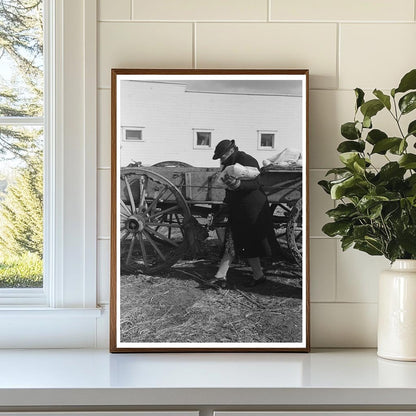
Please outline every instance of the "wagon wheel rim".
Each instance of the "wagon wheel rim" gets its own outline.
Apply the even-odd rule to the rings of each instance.
[[[188,226],[192,217],[186,201],[179,190],[167,179],[155,172],[141,168],[123,169],[120,178],[120,209],[119,213],[120,225],[120,264],[121,272],[135,274],[144,273],[151,274],[169,267],[177,261],[187,249],[190,230]]]
[[[302,215],[302,198],[300,198],[293,207],[290,213],[286,233],[287,238],[288,246],[293,257],[298,265],[302,266],[303,253],[302,244],[303,237],[302,228],[303,224]]]

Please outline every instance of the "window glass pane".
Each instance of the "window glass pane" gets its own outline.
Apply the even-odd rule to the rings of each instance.
[[[1,159],[0,168],[0,288],[42,287],[43,283],[43,153],[43,129],[39,127],[24,127],[0,126]]]
[[[0,0],[0,29],[1,33],[0,54],[0,117],[8,116],[17,117],[29,117],[34,116],[38,117],[43,115],[43,74],[44,70],[43,47],[43,2],[39,0]]]
[[[42,287],[43,283],[43,150],[44,146],[43,127],[44,65],[43,46],[43,2],[39,0],[0,0],[0,29],[1,33],[0,52],[0,288]]]
[[[133,140],[137,141],[142,140],[142,131],[140,130],[130,129],[126,129],[125,138],[125,140]]]
[[[261,136],[261,147],[273,147],[274,145],[274,134],[262,133]]]
[[[211,132],[197,132],[197,146],[211,146]]]

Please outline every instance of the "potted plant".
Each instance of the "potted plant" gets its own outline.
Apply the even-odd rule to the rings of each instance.
[[[412,120],[411,114],[416,108],[416,69],[413,69],[402,78],[397,88],[393,88],[388,95],[376,88],[373,92],[373,97],[367,101],[363,89],[356,88],[355,114],[353,120],[341,125],[341,134],[345,140],[340,143],[337,149],[342,166],[329,170],[326,175],[336,175],[334,180],[323,180],[318,183],[337,203],[336,208],[326,211],[332,221],[324,225],[322,231],[330,237],[340,237],[342,249],[354,248],[370,254],[383,256],[391,261],[391,269],[381,274],[379,284],[379,306],[378,355],[387,358],[405,360],[416,360],[416,154],[415,150],[416,120]],[[388,112],[395,122],[395,132],[385,132],[373,126],[373,118],[381,111]]]

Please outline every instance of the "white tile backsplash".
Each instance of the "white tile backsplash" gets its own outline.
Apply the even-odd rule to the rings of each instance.
[[[341,24],[340,29],[340,88],[350,89],[358,86],[364,89],[390,89],[398,86],[401,76],[416,66],[416,24],[412,24]]]
[[[336,246],[338,242],[336,239],[324,238],[312,238],[310,241],[310,296],[312,302],[334,302],[336,297]]]
[[[365,303],[312,303],[311,308],[311,345],[316,348],[335,347],[366,348],[375,347],[377,343],[377,305]]]
[[[229,0],[225,1],[221,0],[184,0],[132,0],[133,4],[133,19],[138,20],[200,20],[204,21],[211,20],[245,20],[249,21],[254,20],[267,20],[268,0]]]
[[[110,0],[98,0],[98,20],[130,20],[131,16],[131,0],[116,0],[118,1]]]
[[[359,21],[413,21],[414,11],[414,0],[397,0],[393,1],[385,0],[368,0],[364,1],[360,0],[339,1],[327,0],[316,0],[312,1],[304,0],[271,0],[271,20],[295,20],[318,21],[322,20],[335,21],[344,21],[348,20]]]
[[[329,219],[324,213],[335,204],[316,183],[324,177],[326,170],[340,164],[336,148],[341,140],[340,125],[354,118],[355,86],[366,90],[367,99],[373,98],[371,92],[375,88],[389,92],[406,72],[416,66],[416,26],[413,0],[367,0],[342,0],[335,2],[328,0],[294,0],[226,1],[156,0],[152,3],[141,0],[100,0],[98,6],[98,133],[98,260],[98,300],[105,305],[109,299],[110,229],[110,168],[111,161],[110,68],[216,68],[277,69],[310,68],[310,136],[309,141],[310,223],[311,334],[313,347],[374,347],[376,343],[377,315],[377,282],[379,272],[390,265],[387,260],[351,250],[342,253],[338,239],[329,239],[320,229]],[[374,127],[396,136],[393,120],[386,111],[373,118]],[[404,130],[413,118],[402,118]],[[383,157],[378,159],[377,166],[386,161]]]
[[[310,223],[310,237],[319,237],[326,236],[321,230],[323,225],[330,221],[330,218],[325,214],[325,212],[335,207],[334,202],[331,198],[321,187],[318,183],[320,180],[329,179],[325,177],[326,170],[310,170],[309,175],[309,183]]]
[[[140,23],[100,22],[99,27],[98,62],[98,84],[100,88],[109,88],[111,84],[111,68],[192,68],[192,52],[193,32],[192,23]]]
[[[343,252],[340,243],[337,246],[337,293],[336,300],[339,302],[377,302],[378,288],[378,277],[381,271],[389,268],[389,261],[381,256],[371,256],[366,253],[351,248]]]
[[[196,26],[196,60],[198,68],[280,68],[289,69],[298,68],[310,70],[310,80],[312,88],[335,88],[337,83],[336,76],[336,68],[337,28],[335,24],[301,24],[249,23],[201,23]]]

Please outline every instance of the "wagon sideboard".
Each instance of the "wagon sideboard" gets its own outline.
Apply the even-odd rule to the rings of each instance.
[[[193,167],[159,167],[151,166],[149,167],[140,167],[137,171],[149,171],[157,173],[173,184],[181,193],[187,202],[195,204],[221,204],[225,197],[225,188],[217,180],[220,170],[219,168]],[[302,191],[302,172],[301,168],[295,169],[281,169],[276,168],[263,171],[260,176],[260,181],[271,203],[288,202],[295,202],[301,197]],[[165,185],[151,181],[146,186],[147,195],[150,199],[155,198]],[[127,198],[124,187],[122,182],[121,187],[121,194],[123,199],[123,193]],[[164,201],[174,200],[174,195],[168,195]],[[123,168],[121,173],[134,170],[136,168]]]

